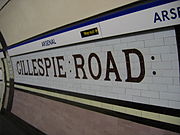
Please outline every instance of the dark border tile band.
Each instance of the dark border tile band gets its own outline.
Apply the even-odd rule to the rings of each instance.
[[[8,100],[7,103],[8,101],[7,107],[7,111],[11,112],[12,107],[13,103],[14,91],[14,79],[10,78],[10,79],[9,89],[10,87],[9,91]]]
[[[33,88],[40,89],[47,91],[58,93],[66,95],[73,96],[86,99],[102,102],[112,104],[130,108],[142,110],[152,112],[164,114],[174,116],[178,116],[179,118],[180,114],[180,109],[176,109],[164,107],[157,106],[153,105],[149,105],[140,103],[138,103],[127,101],[120,100],[107,98],[103,97],[95,96],[79,93],[72,92],[56,89],[49,88],[38,86],[31,85],[22,83],[19,83],[15,82],[15,84],[29,87]]]
[[[176,37],[177,43],[178,54],[179,66],[179,75],[180,73],[180,25],[176,25],[178,26],[175,26]]]
[[[97,112],[108,115],[116,117],[125,119],[130,121],[135,122],[146,125],[159,128],[162,129],[169,130],[171,131],[180,133],[180,126],[175,125],[167,123],[154,120],[152,120],[140,117],[130,115],[118,112],[105,109],[91,106],[67,100],[54,97],[38,93],[24,90],[22,89],[17,88],[15,89],[26,93],[27,93],[42,97],[53,100],[61,102],[75,106],[85,109]]]
[[[4,60],[6,59],[2,59],[2,63],[4,71],[3,75],[4,74],[5,87],[3,97],[2,106],[1,110],[2,109],[5,107],[5,99],[7,92],[7,87],[6,89],[7,84],[7,80],[6,69]]]

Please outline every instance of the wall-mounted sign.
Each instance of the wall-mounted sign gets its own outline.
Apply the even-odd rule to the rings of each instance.
[[[90,29],[83,31],[80,32],[82,37],[82,38],[91,36],[96,35],[98,35],[99,34],[98,29],[99,28],[94,28]]]
[[[122,100],[131,101],[149,104],[153,104],[157,101],[156,103],[161,100],[167,102],[175,100],[179,103],[180,97],[175,91],[179,91],[180,87],[177,83],[179,82],[179,72],[178,55],[176,41],[174,34],[174,30],[173,30],[161,31],[160,37],[158,31],[149,32],[148,34],[140,34],[128,37],[116,37],[116,38],[100,40],[92,42],[86,42],[82,44],[78,44],[49,50],[36,52],[12,57],[13,68],[14,70],[15,82],[33,85],[52,89],[68,91],[85,94]],[[172,43],[169,42],[165,43],[164,40],[169,40],[170,37]],[[172,87],[175,93],[172,93]],[[174,95],[172,100],[171,95]],[[163,104],[157,103],[161,106]],[[169,107],[167,103],[166,107]]]

